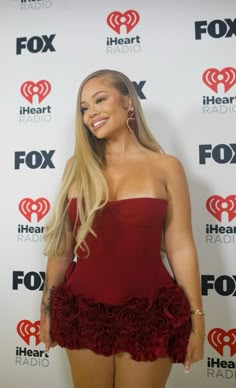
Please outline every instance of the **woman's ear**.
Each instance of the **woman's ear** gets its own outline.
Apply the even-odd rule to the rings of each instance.
[[[131,110],[133,109],[133,105],[131,99],[130,95],[129,97],[128,95],[128,100],[129,104],[128,109]]]
[[[124,96],[124,108],[128,110],[128,111],[132,109],[132,104],[130,96],[128,95],[129,96]]]

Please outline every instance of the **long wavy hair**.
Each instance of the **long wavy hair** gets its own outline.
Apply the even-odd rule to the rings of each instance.
[[[134,130],[134,133],[139,143],[148,149],[159,153],[163,151],[149,129],[143,114],[139,98],[133,84],[128,77],[119,71],[104,69],[92,73],[85,78],[80,87],[78,92],[76,112],[76,120],[75,143],[74,156],[64,175],[59,192],[45,229],[44,235],[45,245],[44,254],[51,257],[53,256],[62,257],[66,252],[66,228],[67,208],[69,204],[68,196],[68,192],[72,184],[76,191],[77,202],[77,215],[79,218],[79,226],[75,238],[75,244],[74,253],[78,256],[78,248],[85,252],[85,258],[89,253],[89,248],[85,240],[89,232],[96,236],[92,228],[94,218],[97,210],[105,206],[109,199],[109,192],[107,182],[104,173],[104,169],[106,165],[105,156],[105,151],[106,139],[97,139],[88,129],[84,124],[80,106],[82,90],[87,81],[93,78],[100,78],[103,82],[119,91],[122,96],[130,96],[133,109],[137,124]]]

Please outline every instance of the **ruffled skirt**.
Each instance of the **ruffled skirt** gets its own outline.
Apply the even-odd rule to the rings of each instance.
[[[186,350],[191,329],[190,312],[190,306],[184,293],[178,285],[158,289],[153,299],[130,297],[121,304],[113,305],[97,302],[82,295],[74,295],[64,282],[54,291],[52,305],[52,335],[61,347],[72,349],[89,349],[98,354],[108,356],[127,351],[135,361],[153,361],[161,357],[170,357],[173,362],[184,362]]]

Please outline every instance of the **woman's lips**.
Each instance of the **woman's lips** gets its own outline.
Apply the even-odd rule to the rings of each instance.
[[[104,119],[98,119],[92,123],[92,125],[93,129],[97,130],[98,129],[102,126],[103,126],[104,123],[109,119],[105,118],[107,119],[102,118]]]

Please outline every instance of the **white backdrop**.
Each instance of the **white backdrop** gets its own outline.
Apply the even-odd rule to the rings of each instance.
[[[156,137],[167,153],[177,156],[185,166],[191,193],[194,232],[199,255],[207,330],[205,360],[192,366],[190,375],[184,374],[182,365],[175,365],[167,388],[235,387],[236,371],[235,285],[235,236],[236,198],[233,174],[235,170],[235,156],[236,70],[235,66],[236,14],[235,0],[200,0],[196,2],[187,0],[135,0],[104,1],[90,0],[86,2],[74,0],[6,0],[1,2],[0,24],[1,62],[1,114],[2,136],[0,144],[0,173],[2,192],[1,207],[2,269],[0,273],[1,333],[1,386],[9,388],[72,387],[67,360],[61,348],[52,349],[49,355],[43,352],[43,345],[38,342],[38,329],[39,309],[46,259],[43,255],[42,228],[59,183],[66,160],[73,153],[75,104],[78,86],[86,75],[101,68],[110,68],[124,71],[136,84],[147,119]]]

